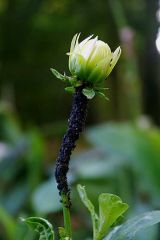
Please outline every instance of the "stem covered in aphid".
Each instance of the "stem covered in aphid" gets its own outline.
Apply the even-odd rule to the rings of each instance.
[[[67,197],[66,202],[66,207],[70,207],[71,202],[70,201],[70,192],[67,179],[67,175],[69,168],[69,163],[72,152],[76,145],[76,142],[79,138],[79,136],[83,129],[85,124],[87,112],[88,99],[82,93],[84,86],[76,87],[76,91],[74,95],[72,107],[70,115],[68,122],[69,123],[68,128],[65,135],[64,135],[60,149],[59,154],[57,158],[56,165],[55,178],[56,176],[57,185],[59,192],[61,196],[64,195]]]

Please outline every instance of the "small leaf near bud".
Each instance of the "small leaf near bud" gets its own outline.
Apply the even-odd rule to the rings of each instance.
[[[66,87],[65,90],[66,91],[69,93],[75,93],[75,89],[72,85],[71,87]]]
[[[103,93],[99,91],[96,91],[96,95],[99,96],[104,99],[109,101],[109,98]]]
[[[66,76],[65,76],[61,74],[56,70],[52,68],[50,68],[51,71],[56,78],[61,80],[65,82],[67,80]]]
[[[95,91],[92,89],[88,88],[84,88],[82,92],[88,99],[92,99],[95,95]]]

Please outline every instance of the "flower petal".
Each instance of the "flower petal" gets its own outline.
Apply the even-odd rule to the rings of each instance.
[[[69,54],[73,52],[75,45],[78,34],[75,34],[71,42],[71,45]]]
[[[93,38],[95,39],[91,39],[80,49],[81,53],[86,60],[88,60],[96,44],[98,37]]]
[[[121,54],[121,49],[119,46],[114,52],[112,55],[112,60],[111,60],[109,68],[107,70],[106,76],[108,76],[111,72],[116,64]]]
[[[79,45],[81,47],[83,47],[93,36],[93,34],[91,35],[82,41]]]
[[[84,57],[80,54],[77,54],[76,59],[76,65],[75,72],[79,77],[79,78],[83,79],[84,78],[84,74],[86,65],[86,61]]]
[[[101,60],[90,74],[88,78],[88,81],[96,83],[102,82],[100,81],[105,80],[106,76],[106,68],[108,68],[111,58],[106,58],[102,60]]]
[[[77,53],[72,53],[70,57],[69,66],[70,71],[73,75],[77,75],[80,78],[84,78],[84,74],[86,63],[85,59],[84,58],[81,54]]]
[[[78,44],[79,38],[81,33],[80,32],[77,36],[76,43],[75,42],[75,47],[79,44],[79,42]]]
[[[79,36],[80,38],[80,32],[79,34],[75,34],[71,42],[70,50],[71,51],[67,53],[67,55],[71,55],[73,52],[75,48],[78,44]]]
[[[107,58],[108,58],[110,62],[110,60],[112,56],[112,54],[109,46],[105,43],[99,40],[96,43],[94,50],[93,50],[88,59],[87,64],[88,66],[92,66],[93,68],[103,60]]]

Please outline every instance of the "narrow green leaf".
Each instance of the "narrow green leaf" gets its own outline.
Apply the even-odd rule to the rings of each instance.
[[[101,97],[105,99],[105,100],[109,100],[109,98],[103,93],[99,91],[96,91],[96,95]]]
[[[123,203],[121,199],[117,196],[112,194],[106,193],[102,193],[99,197],[99,227],[98,231],[97,240],[99,239],[103,239],[103,237],[105,237],[109,229],[122,214],[128,209],[128,205],[125,203]]]
[[[105,88],[97,86],[95,86],[94,89],[98,91],[104,91],[109,90],[109,88]]]
[[[28,225],[35,231],[39,233],[40,237],[39,235],[39,240],[54,240],[54,233],[52,225],[45,219],[38,217],[30,217],[25,219],[20,219],[23,221]]]
[[[92,99],[95,95],[95,91],[92,89],[88,88],[84,88],[82,92],[83,92],[83,93],[88,99]]]
[[[94,206],[90,200],[89,199],[86,192],[85,187],[78,184],[77,189],[80,197],[82,201],[88,210],[93,214],[95,214],[95,211]]]
[[[160,222],[160,211],[151,211],[153,212],[149,212],[141,214],[129,220],[125,223],[118,227],[115,227],[105,239],[106,240],[132,240],[136,235],[136,233],[143,229],[147,228],[151,226]]]
[[[89,199],[85,190],[85,187],[80,185],[78,185],[77,188],[79,195],[83,203],[89,211],[90,212],[93,226],[93,230],[94,240],[96,235],[97,235],[98,223],[99,220],[97,215],[95,211],[94,205],[92,203]]]
[[[65,82],[67,81],[67,80],[66,76],[63,75],[56,70],[52,68],[50,68],[51,71],[56,78],[61,80]]]
[[[69,93],[75,93],[75,88],[71,86],[72,87],[66,87],[65,90],[66,91]]]

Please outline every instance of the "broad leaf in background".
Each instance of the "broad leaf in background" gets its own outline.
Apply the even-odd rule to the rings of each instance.
[[[55,179],[49,179],[51,180],[45,182],[38,187],[34,193],[32,198],[32,202],[34,210],[38,213],[43,214],[47,214],[52,212],[56,212],[62,209],[61,203],[60,203],[59,199],[59,195],[57,190],[56,183],[54,180]]]
[[[160,211],[151,211],[153,212],[149,212],[141,214],[129,220],[125,223],[120,226],[114,228],[110,233],[105,239],[106,240],[133,240],[136,235],[137,231],[138,233],[139,231],[149,227],[160,222]]]
[[[135,168],[140,180],[142,183],[145,189],[148,188],[147,190],[150,191],[152,196],[156,193],[159,197],[160,181],[159,173],[160,171],[160,132],[158,128],[148,127],[142,128],[141,125],[125,122],[127,123],[112,123],[104,124],[92,128],[87,131],[86,136],[90,143],[97,148],[99,147],[109,152],[114,154],[116,153],[123,158],[127,160],[129,164],[130,164]],[[143,170],[143,175],[141,174]]]
[[[22,219],[22,221],[23,221],[28,225],[35,231],[39,233],[39,240],[52,240],[56,239],[54,237],[54,233],[52,225],[45,219],[38,217],[28,217],[30,218]]]
[[[1,199],[1,203],[4,208],[12,215],[16,215],[22,208],[27,201],[27,200],[29,197],[29,187],[27,183],[25,182],[21,182],[19,181],[15,187],[13,184],[12,188],[8,193],[4,194],[3,199]]]

